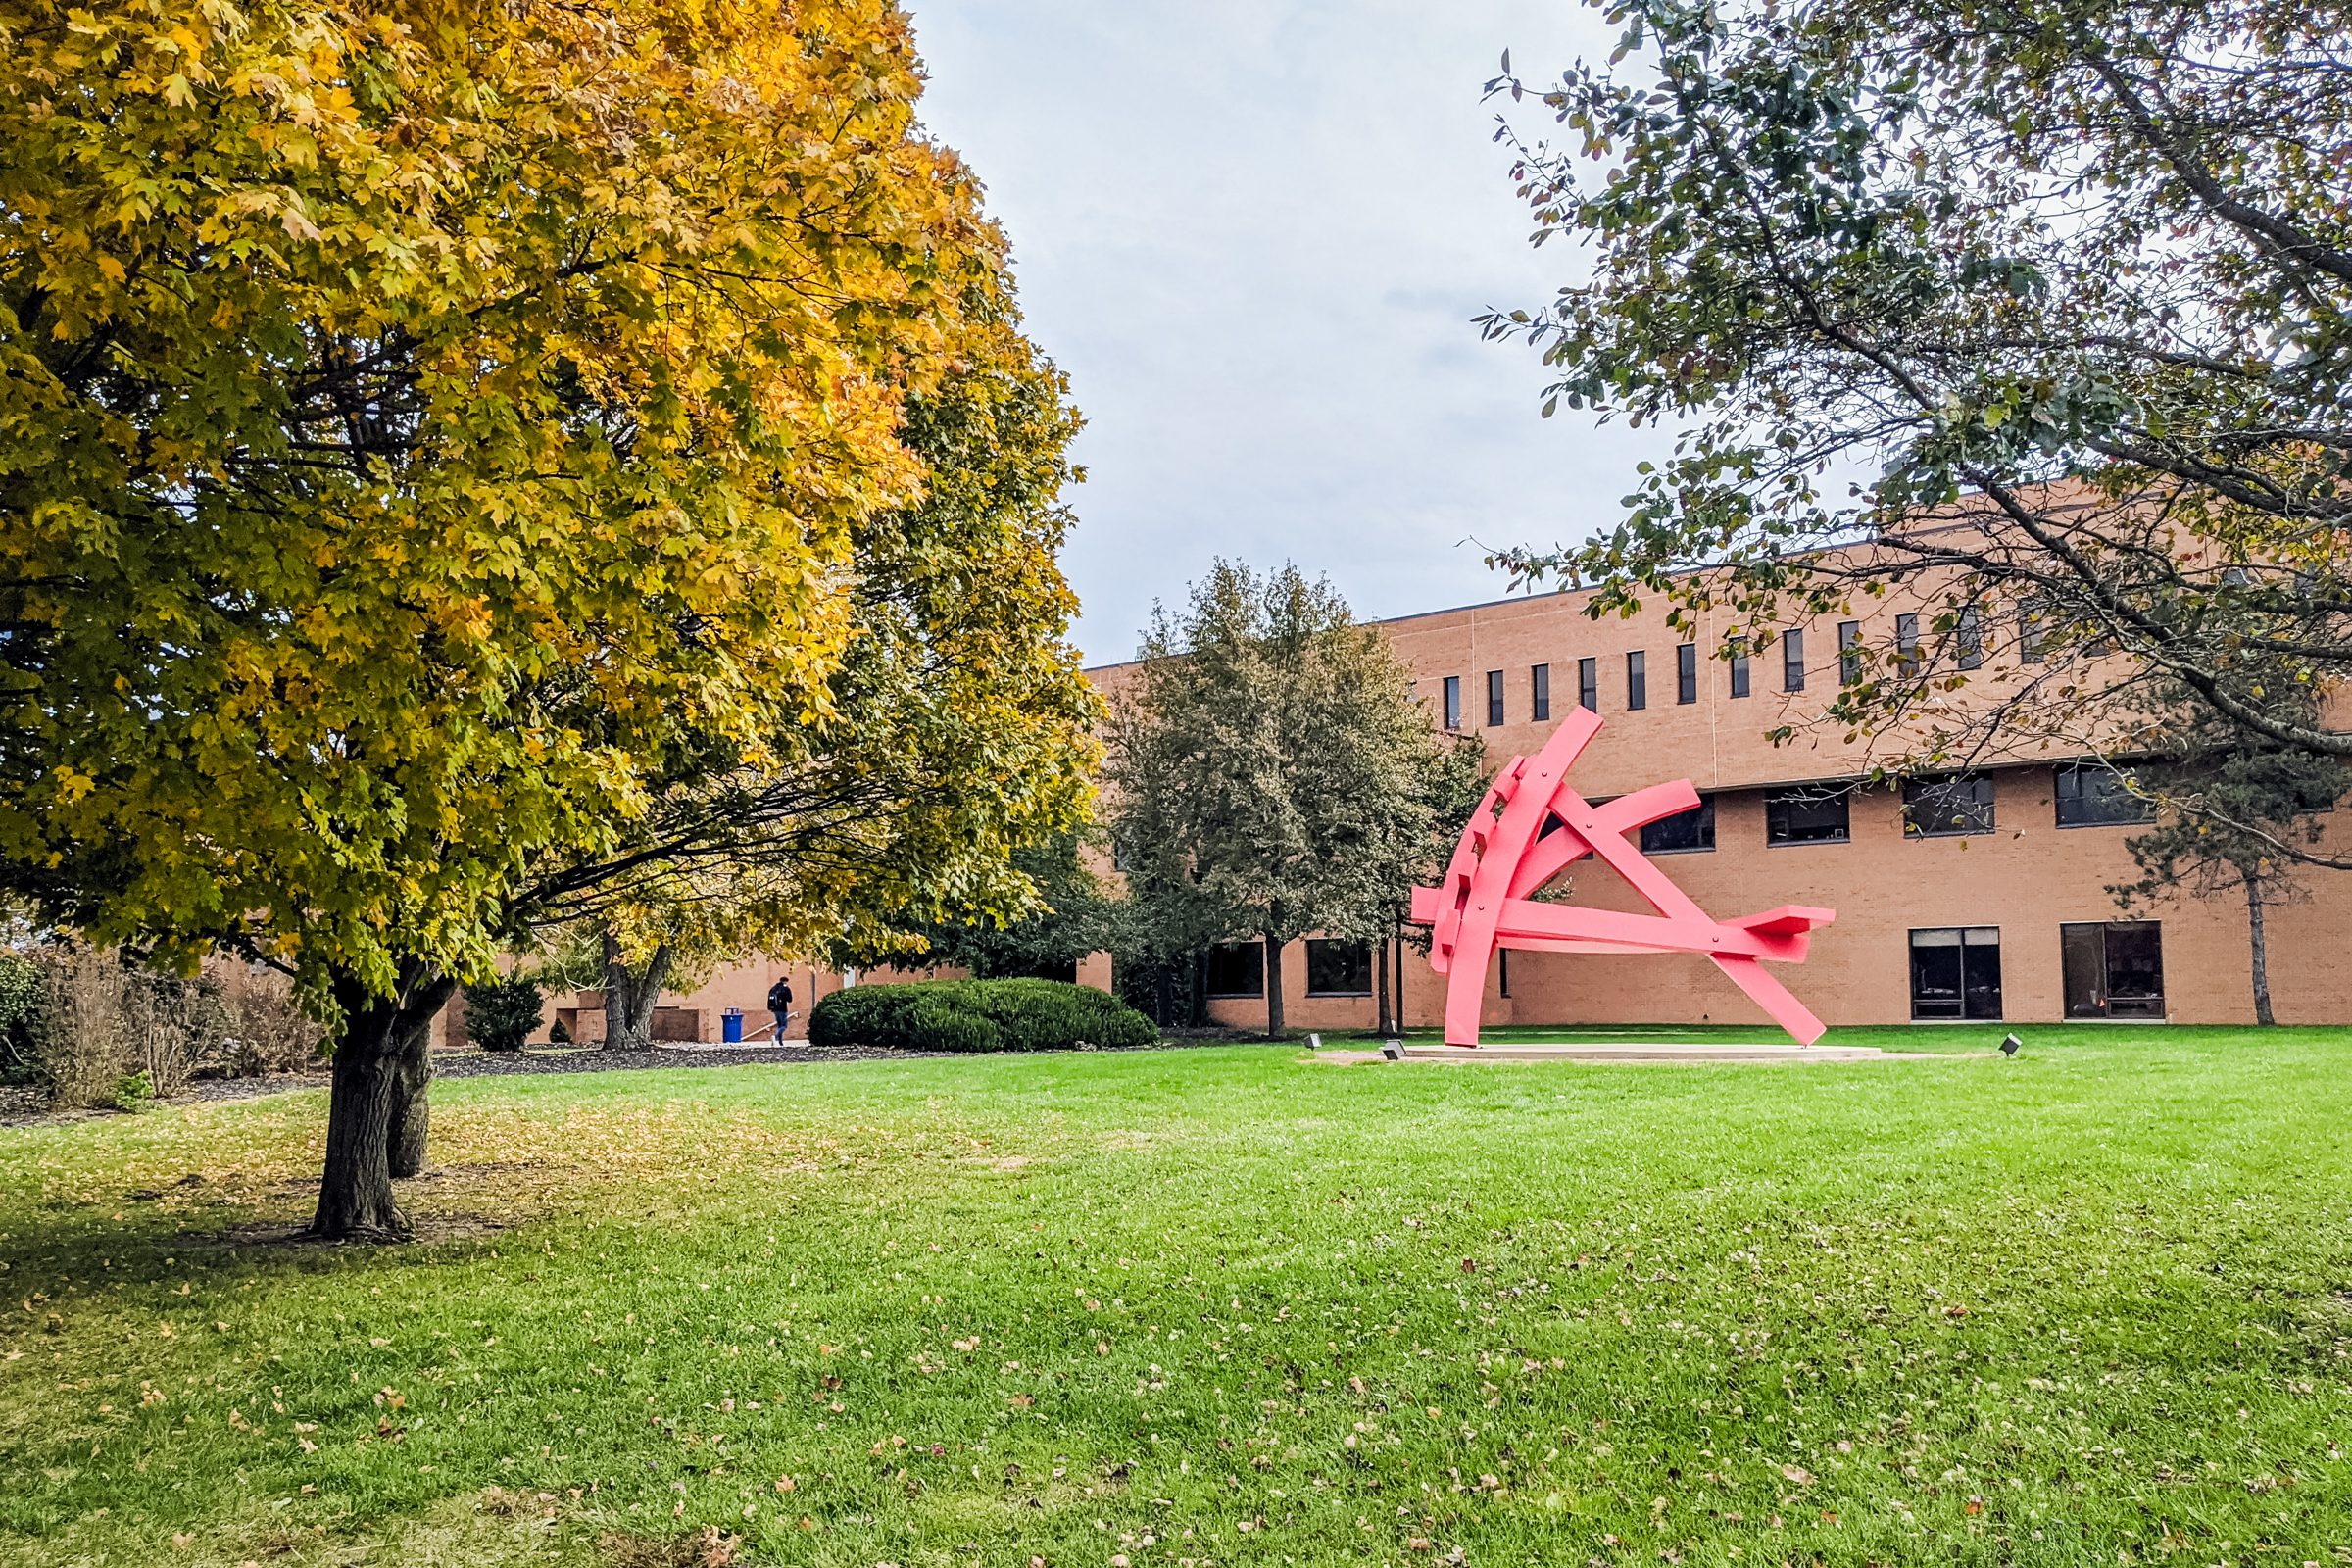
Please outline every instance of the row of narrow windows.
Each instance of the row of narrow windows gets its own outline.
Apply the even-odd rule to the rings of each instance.
[[[1957,669],[1970,670],[1983,665],[1987,644],[1977,610],[1961,610],[1950,628],[1951,661]],[[1800,693],[1807,688],[1806,639],[1803,629],[1789,629],[1776,639],[1783,693]],[[1920,613],[1903,612],[1894,617],[1894,652],[1897,669],[1916,674],[1929,663],[1922,650]],[[1859,620],[1838,623],[1839,679],[1847,684],[1863,678],[1866,661]],[[1623,708],[1638,711],[1648,707],[1647,651],[1634,650],[1623,655]],[[1693,642],[1675,648],[1675,701],[1693,705],[1699,698],[1699,651]],[[1545,662],[1529,666],[1529,720],[1543,723],[1552,717],[1551,663]],[[1601,660],[1589,656],[1576,661],[1577,705],[1600,711]],[[1507,723],[1506,670],[1496,669],[1485,672],[1486,724],[1492,727]],[[2021,616],[2017,650],[2021,660],[2032,662],[2044,659],[2043,633],[2037,614],[2030,611]],[[1751,657],[1739,653],[1726,661],[1729,697],[1741,700],[1752,694]],[[1444,724],[1450,731],[1463,725],[1463,677],[1443,677]]]
[[[1902,829],[1905,837],[1936,837],[1992,833],[1996,826],[1995,793],[1991,779],[1977,774],[1904,780],[1901,786]],[[2098,763],[2063,764],[2054,769],[2054,821],[2060,827],[2140,824],[2152,820],[2151,803],[2133,791],[2128,777]],[[1765,791],[1766,845],[1842,843],[1851,841],[1851,801],[1857,785],[1817,783]],[[1716,842],[1715,800],[1711,795],[1690,810],[1643,826],[1640,843],[1643,854],[1677,854],[1714,850]]]
[[[2063,1007],[2068,1018],[2162,1019],[2166,1013],[2161,924],[2154,921],[2061,922],[2058,932]],[[1908,976],[1912,1017],[1921,1020],[1999,1021],[2004,1015],[2000,926],[1912,928],[1908,933]],[[1305,993],[1311,997],[1363,997],[1373,994],[1373,955],[1367,942],[1309,938],[1305,943]],[[1260,941],[1219,944],[1208,952],[1205,994],[1220,1000],[1263,998],[1265,983],[1264,946]],[[1500,994],[1510,996],[1510,953],[1498,954]]]

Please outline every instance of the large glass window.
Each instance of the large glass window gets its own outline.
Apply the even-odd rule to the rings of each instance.
[[[1531,716],[1536,722],[1548,720],[1550,712],[1549,670],[1548,663],[1538,663],[1531,667]]]
[[[1989,777],[1966,775],[1940,778],[1905,780],[1902,787],[1904,829],[1907,836],[1946,836],[1989,833],[1995,829],[1994,788]]]
[[[1588,710],[1597,711],[1597,661],[1593,658],[1579,659],[1578,667],[1579,705]]]
[[[1305,944],[1307,995],[1311,996],[1362,996],[1372,994],[1371,948],[1366,942],[1330,939],[1308,939]]]
[[[1716,847],[1714,799],[1705,796],[1697,807],[1645,825],[1641,830],[1641,849],[1644,855],[1673,854],[1711,851]]]
[[[1860,645],[1860,628],[1858,620],[1839,621],[1838,628],[1840,675],[1841,682],[1850,684],[1860,681],[1863,671],[1863,657]]]
[[[1805,688],[1805,665],[1804,635],[1801,629],[1791,629],[1782,636],[1784,692],[1802,692]]]
[[[1491,726],[1501,726],[1505,721],[1504,672],[1498,669],[1487,672],[1487,723]]]
[[[2020,604],[2018,612],[2019,627],[2018,653],[2021,661],[2035,662],[2045,662],[2045,647],[2047,612],[2044,602],[2038,599],[2028,599]]]
[[[1997,927],[1915,929],[1910,934],[1912,1016],[1916,1019],[1998,1020],[2003,1017],[1999,935]]]
[[[1767,844],[1771,845],[1840,843],[1850,840],[1850,788],[1815,785],[1787,788],[1766,792]]]
[[[1448,676],[1444,678],[1444,723],[1446,730],[1459,730],[1462,720],[1461,692],[1461,679],[1457,676]]]
[[[1218,998],[1255,998],[1264,996],[1264,951],[1262,942],[1218,943],[1209,949],[1206,970],[1206,994]]]
[[[2161,1019],[2166,1015],[2160,922],[2071,922],[2061,925],[2062,986],[2068,1018]]]
[[[1677,647],[1677,704],[1693,704],[1697,701],[1698,689],[1697,657],[1695,644],[1684,644]]]
[[[1645,652],[1637,651],[1626,654],[1627,704],[1628,710],[1643,710],[1646,705]]]
[[[1730,697],[1740,699],[1749,697],[1751,688],[1750,662],[1747,654],[1742,651],[1734,654],[1730,661]]]
[[[2101,763],[2086,762],[2060,765],[2055,771],[2054,782],[2056,824],[2061,827],[2137,824],[2154,820],[2153,804],[2132,792],[2126,775]]]

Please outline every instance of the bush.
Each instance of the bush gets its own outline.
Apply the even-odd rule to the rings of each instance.
[[[0,1082],[25,1082],[37,1077],[33,1033],[42,990],[41,970],[32,958],[16,953],[0,953]]]
[[[93,1108],[178,1095],[220,1037],[223,1014],[213,987],[124,963],[119,955],[71,942],[39,949],[32,956],[41,981],[30,1025],[28,1053],[32,1074],[59,1105]]]
[[[821,1048],[871,1046],[905,1050],[1031,1052],[1091,1047],[1129,1048],[1152,1044],[1158,1032],[1148,1018],[1104,992],[1072,984],[1035,979],[950,981],[854,987],[819,1000],[809,1018],[809,1044]]]
[[[222,989],[226,1035],[211,1068],[220,1076],[241,1077],[299,1071],[319,1061],[325,1043],[325,1029],[302,1010],[289,980],[273,971],[253,968]]]
[[[466,988],[466,1025],[470,1038],[486,1052],[519,1052],[540,1021],[542,1010],[542,992],[536,982],[519,974]]]

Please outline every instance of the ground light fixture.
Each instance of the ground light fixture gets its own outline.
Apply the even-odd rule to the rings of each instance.
[[[2022,1047],[2022,1040],[2013,1032],[2006,1035],[2000,1044],[2000,1052],[2005,1056],[2012,1057],[2016,1055]]]

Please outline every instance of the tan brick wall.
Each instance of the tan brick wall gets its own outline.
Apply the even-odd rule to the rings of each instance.
[[[1839,919],[1816,938],[1809,962],[1777,971],[1830,1024],[1891,1023],[1910,1017],[1908,935],[1913,928],[1969,925],[2000,928],[2005,1017],[2012,1022],[2062,1019],[2059,924],[2124,918],[2106,888],[2135,879],[2124,827],[2057,828],[2049,765],[2023,749],[1985,769],[1996,779],[1996,833],[1906,840],[1892,791],[1867,791],[1855,799],[1848,844],[1766,847],[1762,785],[1862,776],[1875,760],[1871,746],[1806,725],[1838,687],[1838,616],[1806,624],[1806,691],[1785,696],[1778,647],[1753,658],[1750,697],[1731,698],[1728,665],[1709,657],[1717,631],[1677,632],[1657,607],[1630,618],[1587,619],[1582,595],[1543,595],[1432,612],[1383,623],[1438,722],[1446,675],[1461,677],[1463,732],[1484,735],[1494,765],[1538,749],[1578,701],[1578,659],[1596,659],[1602,728],[1570,778],[1592,800],[1683,776],[1717,797],[1717,850],[1659,858],[1709,912],[1729,917],[1790,903],[1834,906]],[[1731,985],[1696,957],[1512,954],[1510,998],[1488,976],[1490,1022],[1726,1022],[1771,1028]],[[2352,1023],[2352,873],[2308,874],[2309,901],[2270,910],[2272,988],[2280,1022]],[[2253,1019],[2243,899],[2179,900],[2130,917],[2161,920],[2169,1016],[2178,1022],[2239,1023]],[[1366,1028],[1375,1018],[1371,1000],[1306,997],[1302,951],[1286,955],[1286,1020],[1296,1029]],[[1408,952],[1404,990],[1410,1023],[1438,1022],[1443,980]],[[1992,687],[2022,676],[2013,628],[1988,623],[1982,681]],[[1605,869],[1582,861],[1574,902],[1645,909]],[[1676,646],[1690,640],[1699,647],[1697,701],[1678,703]],[[1263,1000],[1218,999],[1210,1008],[1220,1022],[1262,1027]],[[1647,707],[1626,710],[1626,652],[1646,653]],[[1896,605],[1882,603],[1860,617],[1865,642],[1889,645]],[[1531,667],[1550,665],[1550,721],[1533,719]],[[1488,724],[1486,674],[1504,671],[1505,721]],[[1114,689],[1129,665],[1090,672]],[[1794,740],[1776,746],[1766,732],[1795,723]]]

